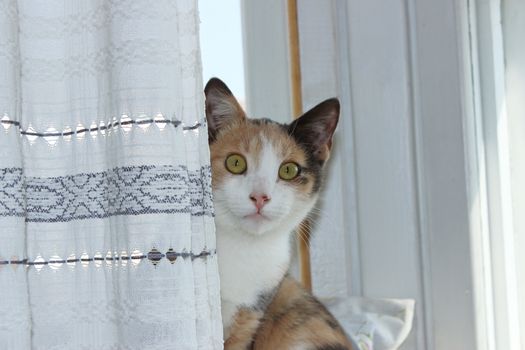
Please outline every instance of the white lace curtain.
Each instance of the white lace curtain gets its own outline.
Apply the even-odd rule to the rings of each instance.
[[[222,347],[222,332],[210,181],[209,157],[204,119],[196,2],[183,0],[0,0],[0,349],[213,349]]]

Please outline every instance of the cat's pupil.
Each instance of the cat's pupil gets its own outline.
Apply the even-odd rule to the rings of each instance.
[[[237,167],[239,163],[239,160],[235,160],[235,167]]]

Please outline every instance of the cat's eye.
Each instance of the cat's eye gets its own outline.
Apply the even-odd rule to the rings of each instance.
[[[289,162],[282,164],[280,168],[279,169],[279,177],[284,180],[291,180],[298,176],[300,172],[300,166],[297,164],[293,162]]]
[[[227,170],[233,174],[241,174],[245,172],[247,168],[247,165],[246,160],[242,155],[238,154],[231,154],[226,158],[225,162],[225,166]]]

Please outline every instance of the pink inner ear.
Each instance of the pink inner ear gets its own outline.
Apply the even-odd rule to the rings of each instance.
[[[314,144],[318,147],[322,147],[327,146],[331,150],[332,142],[332,138],[335,127],[335,123],[331,122],[326,124],[321,124],[321,121],[329,122],[326,120],[321,119],[318,121],[316,121],[316,125],[314,125],[310,131],[312,133],[311,137]],[[305,131],[308,132],[308,130]]]
[[[330,154],[331,140],[329,146],[328,144],[323,146],[316,152],[316,156],[319,160],[326,161],[329,159],[330,155]]]
[[[212,136],[220,129],[235,121],[239,121],[245,118],[245,113],[233,95],[225,95],[221,90],[210,90],[207,95],[206,100],[206,115],[208,123],[208,127],[209,131]]]

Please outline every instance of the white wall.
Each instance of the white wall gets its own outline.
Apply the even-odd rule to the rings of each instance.
[[[279,0],[265,0],[263,1],[241,1],[246,85],[246,105],[248,114],[255,118],[270,118],[284,122],[291,118],[291,95],[289,78],[287,26],[285,11],[287,2]]]
[[[506,98],[509,122],[509,142],[511,167],[510,171],[512,194],[512,208],[514,213],[513,220],[515,242],[516,270],[518,274],[517,279],[517,285],[519,296],[519,313],[521,325],[519,329],[521,336],[521,347],[525,349],[525,268],[525,254],[521,253],[525,251],[525,215],[519,213],[525,213],[525,105],[524,101],[525,91],[525,46],[523,42],[525,35],[525,2],[521,0],[505,0],[503,4],[503,28],[506,69],[505,73],[506,85]]]

